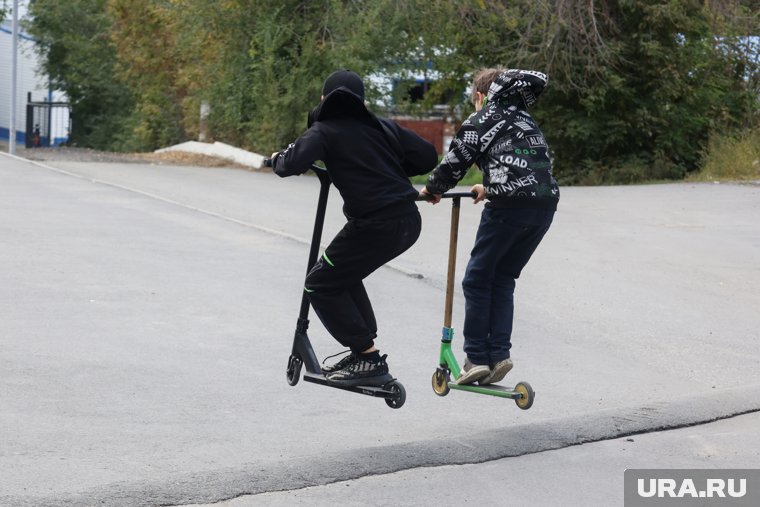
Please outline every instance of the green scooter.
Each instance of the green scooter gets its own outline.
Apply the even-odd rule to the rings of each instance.
[[[514,388],[491,384],[482,386],[478,385],[462,385],[452,382],[451,378],[458,379],[460,372],[460,367],[452,350],[451,344],[454,336],[454,331],[451,327],[458,232],[461,197],[475,197],[474,193],[466,192],[448,192],[441,197],[452,198],[451,226],[446,290],[444,314],[444,321],[439,358],[439,365],[432,377],[432,389],[439,396],[446,396],[452,389],[505,398],[513,399],[519,408],[525,410],[529,409],[533,403],[535,394],[529,383],[522,381],[517,383]]]

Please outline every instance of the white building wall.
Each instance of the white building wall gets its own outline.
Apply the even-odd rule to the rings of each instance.
[[[34,41],[26,34],[20,31],[18,42],[17,67],[16,127],[17,133],[17,142],[22,145],[25,141],[26,121],[26,108],[29,92],[31,92],[33,101],[38,102],[51,100],[56,101],[66,101],[65,95],[60,92],[50,93],[47,76],[38,75],[39,59],[34,50]],[[12,49],[12,23],[7,20],[0,24],[0,139],[9,140],[11,105]],[[68,136],[68,110],[64,113],[53,113],[66,115],[66,120],[61,124],[67,127],[60,127],[51,133],[51,137],[59,143],[64,141]],[[59,123],[55,121],[54,126]]]

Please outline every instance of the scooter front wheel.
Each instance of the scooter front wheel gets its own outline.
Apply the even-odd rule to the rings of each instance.
[[[446,396],[450,391],[448,384],[448,378],[447,372],[440,368],[437,368],[432,377],[432,387],[436,395],[441,396]]]
[[[406,397],[406,392],[404,386],[398,381],[394,380],[384,386],[384,389],[392,392],[395,394],[391,397],[385,398],[385,401],[388,406],[395,409],[401,408],[404,405]]]
[[[287,367],[286,374],[287,381],[290,386],[295,386],[299,382],[301,369],[303,362],[300,358],[292,355],[289,358]]]

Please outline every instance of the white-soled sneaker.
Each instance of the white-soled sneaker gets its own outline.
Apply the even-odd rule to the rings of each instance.
[[[513,367],[513,363],[510,358],[507,358],[494,364],[490,370],[490,374],[479,380],[479,384],[482,385],[492,384],[501,381]]]
[[[471,384],[489,375],[490,373],[490,368],[486,365],[477,365],[470,362],[469,358],[467,358],[458,378],[456,379],[456,383],[462,385],[467,384]]]

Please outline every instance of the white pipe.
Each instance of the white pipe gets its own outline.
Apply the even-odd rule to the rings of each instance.
[[[16,114],[17,92],[17,71],[18,63],[17,59],[18,45],[18,0],[14,0],[13,4],[12,25],[12,55],[11,100],[9,138],[9,153],[14,156],[16,152]]]

